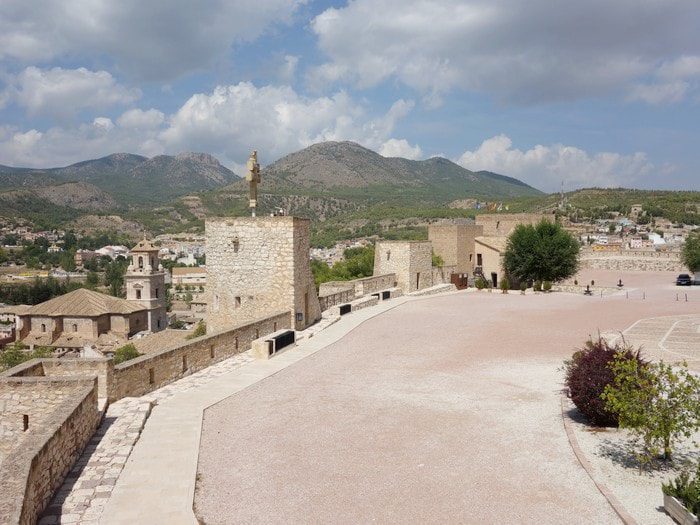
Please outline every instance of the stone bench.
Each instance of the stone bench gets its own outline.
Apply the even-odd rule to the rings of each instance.
[[[284,350],[292,348],[296,345],[296,334],[294,330],[288,329],[282,329],[252,341],[251,346],[253,356],[257,359],[262,359],[267,360]]]

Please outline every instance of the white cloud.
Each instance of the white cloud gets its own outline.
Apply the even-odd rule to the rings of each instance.
[[[243,82],[235,85],[217,87],[212,92],[192,95],[174,114],[167,116],[155,109],[130,109],[114,120],[104,117],[95,118],[92,123],[71,127],[55,127],[43,132],[32,130],[26,131],[5,126],[0,134],[0,163],[18,166],[43,167],[65,164],[122,151],[151,155],[187,151],[203,151],[215,154],[223,164],[234,167],[244,164],[251,149],[258,149],[263,163],[269,163],[286,154],[317,142],[331,140],[353,140],[376,150],[387,144],[395,144],[391,140],[397,122],[413,109],[413,101],[397,100],[382,116],[370,117],[365,107],[341,91],[329,97],[308,98],[300,95],[289,86],[265,86],[259,88],[250,83]],[[416,152],[404,140],[394,142],[407,145],[407,153]]]
[[[557,144],[547,146],[539,144],[526,151],[513,148],[511,139],[503,134],[485,140],[475,151],[465,151],[457,161],[461,165],[473,171],[486,170],[518,178],[539,189],[546,191],[557,191],[563,180],[566,188],[600,186],[598,187],[631,186],[650,173],[654,167],[644,153],[639,152],[629,155],[610,152],[604,152],[592,154],[576,147]]]
[[[310,71],[307,80],[311,86],[320,89],[329,83],[350,81],[362,88],[375,85],[394,78],[422,93],[431,105],[439,103],[441,95],[455,89],[485,92],[507,102],[547,102],[595,96],[622,91],[654,74],[664,65],[687,55],[700,55],[700,41],[697,37],[697,28],[700,24],[700,3],[694,0],[640,2],[636,0],[589,0],[585,2],[553,2],[547,0],[377,0],[356,0],[340,8],[329,8],[312,20],[311,27],[328,60]]]
[[[421,159],[423,155],[421,148],[418,145],[412,146],[404,139],[395,139],[391,138],[382,144],[378,152],[385,157],[400,157],[415,160]]]
[[[296,10],[306,0],[221,0],[202,2],[192,2],[184,0],[119,0],[45,0],[38,9],[36,3],[23,0],[3,0],[0,4],[0,59],[12,59],[24,63],[50,60],[62,56],[103,59],[106,55],[113,60],[119,69],[140,78],[161,80],[174,78],[209,66],[218,59],[225,57],[235,42],[254,40],[273,24],[288,22]]]
[[[697,77],[700,77],[700,56],[682,56],[677,59],[662,63],[657,69],[650,82],[633,86],[628,96],[628,100],[637,100],[652,104],[670,104],[679,102],[685,99],[686,95],[693,90],[697,89]]]
[[[103,109],[111,106],[128,104],[140,98],[140,91],[136,89],[129,89],[117,83],[108,71],[91,71],[84,68],[72,69],[55,68],[44,70],[34,67],[28,67],[16,75],[8,76],[8,87],[3,91],[6,101],[13,101],[18,105],[26,109],[30,116],[46,115],[61,119],[69,118],[84,109]]]
[[[145,111],[140,109],[134,109],[124,112],[117,120],[118,124],[123,128],[140,129],[158,129],[163,123],[165,119],[165,116],[162,112],[155,109],[150,109]]]

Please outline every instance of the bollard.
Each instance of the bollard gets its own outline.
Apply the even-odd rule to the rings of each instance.
[[[685,302],[688,302],[688,297],[686,292],[685,297]]]
[[[644,296],[646,295],[644,290],[643,295],[643,299],[644,301],[646,297]]]

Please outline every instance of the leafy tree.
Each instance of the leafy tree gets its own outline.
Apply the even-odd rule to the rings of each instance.
[[[99,275],[94,271],[89,271],[86,278],[86,286],[89,288],[93,289],[97,287],[99,283]]]
[[[0,248],[0,264],[2,264],[6,262],[9,258],[6,251],[1,247]]]
[[[682,262],[689,268],[692,273],[700,272],[700,229],[699,231],[695,231],[688,235],[682,251]]]
[[[187,292],[184,297],[184,300],[188,307],[189,306],[192,304],[193,296],[191,292]]]
[[[37,347],[32,351],[27,351],[25,345],[18,342],[15,343],[6,347],[0,354],[0,371],[8,369],[35,358],[47,358],[52,356],[52,350],[47,347]]]
[[[658,363],[642,363],[637,360],[625,358],[622,354],[618,354],[611,365],[615,380],[606,386],[601,396],[605,403],[606,409],[617,414],[620,427],[629,429],[633,432],[638,449],[636,454],[641,466],[648,464],[661,453],[663,458],[669,461],[672,457],[674,442],[681,437],[689,437],[700,428],[700,379],[689,372],[685,362],[677,370],[662,361]]]
[[[122,294],[122,289],[124,285],[124,275],[128,265],[125,260],[120,260],[118,259],[107,265],[105,273],[105,285],[109,287],[110,294],[116,297],[120,297]]]
[[[76,270],[76,264],[75,266],[74,256],[72,252],[67,252],[67,251],[60,254],[60,265],[64,270],[68,272],[72,272]]]
[[[117,349],[114,354],[113,361],[115,365],[122,363],[140,356],[141,354],[137,350],[133,343],[129,343]]]
[[[374,267],[374,248],[372,247],[346,249],[344,253],[344,260],[336,263],[331,268],[325,263],[321,261],[312,261],[311,266],[317,286],[324,282],[351,280],[373,275]]]
[[[579,244],[574,237],[559,225],[544,220],[536,225],[518,225],[508,239],[504,259],[504,266],[506,273],[520,281],[534,280],[555,282],[574,275],[578,267]]]

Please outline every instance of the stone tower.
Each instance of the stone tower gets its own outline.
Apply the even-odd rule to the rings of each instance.
[[[320,306],[310,266],[310,220],[287,216],[274,217],[243,217],[207,219],[206,224],[207,285],[209,293],[207,320],[207,330],[211,333],[223,330],[251,320],[286,311],[290,312],[291,326],[300,331],[321,318]]]
[[[159,249],[144,238],[131,251],[132,259],[125,275],[126,289],[126,299],[137,302],[148,308],[148,328],[152,333],[165,329],[167,325],[166,306],[165,273],[158,257]]]

